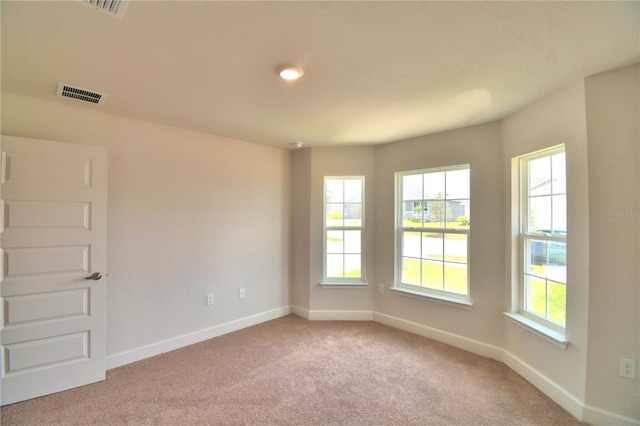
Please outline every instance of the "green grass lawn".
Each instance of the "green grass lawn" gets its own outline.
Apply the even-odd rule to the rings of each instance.
[[[422,261],[419,259],[403,258],[403,275],[402,280],[404,283],[417,285],[447,291],[463,294],[467,294],[467,269],[462,265],[458,265],[445,262],[429,261]]]
[[[566,324],[566,285],[561,284],[548,281],[548,289],[544,278],[530,277],[529,284],[529,290],[527,310],[562,325]]]

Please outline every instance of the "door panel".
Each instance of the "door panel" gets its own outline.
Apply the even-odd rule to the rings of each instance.
[[[0,332],[1,356],[1,401],[4,405],[88,384],[105,379],[106,219],[107,157],[106,148],[3,136],[0,141],[1,159],[0,213],[2,217],[0,239],[1,258],[0,288],[2,328]],[[85,279],[96,271],[104,275],[100,280]]]

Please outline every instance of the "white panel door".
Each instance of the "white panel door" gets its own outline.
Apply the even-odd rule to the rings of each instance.
[[[1,161],[0,212],[0,288],[2,328],[0,332],[1,358],[1,406],[84,385],[105,379],[105,317],[107,148],[3,136],[0,140]]]

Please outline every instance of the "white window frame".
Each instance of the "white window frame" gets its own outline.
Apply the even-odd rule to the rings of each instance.
[[[529,231],[529,202],[528,183],[529,175],[528,166],[531,161],[561,153],[566,153],[565,145],[561,144],[515,158],[514,164],[518,172],[517,193],[513,194],[518,198],[513,205],[518,209],[517,246],[513,253],[517,258],[516,268],[518,272],[514,275],[513,290],[514,294],[512,312],[507,314],[518,323],[538,334],[542,337],[564,348],[569,344],[566,338],[566,323],[567,319],[565,314],[565,325],[547,319],[548,313],[543,317],[526,309],[527,297],[526,293],[527,257],[527,240],[533,240],[545,243],[550,242],[556,242],[567,243],[568,233],[562,234],[557,234]],[[565,285],[569,288],[568,273]],[[565,175],[565,182],[569,177]],[[567,244],[567,253],[569,249]]]
[[[362,287],[367,286],[366,280],[365,243],[365,176],[325,176],[323,186],[323,279],[321,283],[322,287]],[[327,197],[327,180],[355,180],[360,181],[361,189],[361,217],[360,226],[328,226],[326,218],[327,206],[328,202]],[[329,277],[327,273],[327,237],[329,231],[349,231],[354,230],[360,231],[360,277]]]
[[[410,228],[404,226],[403,185],[403,177],[408,175],[421,174],[446,171],[467,170],[471,171],[470,163],[450,166],[395,172],[396,191],[395,196],[395,276],[393,290],[404,295],[426,297],[440,303],[459,308],[468,309],[472,306],[471,297],[470,262],[471,230],[456,228],[424,228],[420,227]],[[466,255],[467,275],[467,293],[463,294],[402,282],[403,268],[403,232],[408,231],[422,232],[426,230],[446,234],[461,234],[467,236],[467,251]],[[471,203],[471,194],[469,194],[469,203]],[[447,201],[446,194],[443,201]]]

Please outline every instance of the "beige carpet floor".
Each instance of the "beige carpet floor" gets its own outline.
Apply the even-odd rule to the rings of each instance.
[[[108,371],[107,381],[4,407],[1,411],[2,425],[27,424],[180,425],[201,424],[224,425],[553,425],[572,425],[581,423],[502,363],[475,355],[428,339],[372,322],[311,322],[292,315]]]

